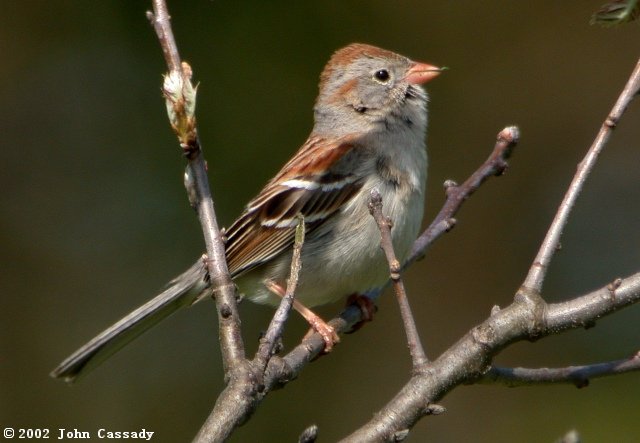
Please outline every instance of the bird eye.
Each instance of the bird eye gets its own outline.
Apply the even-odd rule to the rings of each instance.
[[[374,74],[374,77],[377,81],[385,83],[389,80],[390,76],[389,72],[385,69],[379,69],[381,70],[377,70]]]

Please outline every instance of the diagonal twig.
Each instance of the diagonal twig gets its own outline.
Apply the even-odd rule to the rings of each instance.
[[[507,161],[519,140],[519,129],[515,126],[506,127],[498,133],[494,149],[487,159],[463,184],[459,185],[451,181],[445,182],[446,200],[441,210],[427,229],[417,238],[407,259],[403,265],[404,269],[424,256],[427,249],[439,236],[453,228],[455,221],[454,217],[464,202],[471,195],[490,177],[502,175],[508,167]]]
[[[290,269],[290,275],[285,294],[280,303],[264,335],[260,341],[260,344],[254,360],[258,366],[260,374],[264,373],[278,341],[282,335],[285,323],[294,301],[295,291],[297,287],[299,275],[302,267],[301,256],[301,251],[304,243],[305,235],[305,224],[303,215],[299,215],[299,220],[296,229],[292,259]]]
[[[640,89],[640,60],[639,60],[628,81],[609,114],[603,123],[597,135],[587,153],[578,166],[577,171],[563,199],[528,273],[522,286],[527,291],[539,294],[542,289],[543,282],[547,272],[549,264],[560,243],[560,238],[569,216],[586,180],[593,168],[600,153],[608,141],[614,129],[631,101],[638,93]]]
[[[384,252],[388,262],[390,273],[390,277],[393,284],[400,309],[402,319],[406,334],[414,372],[420,369],[428,360],[424,351],[410,306],[401,276],[401,265],[396,257],[392,241],[391,234],[392,223],[390,219],[383,214],[382,209],[383,204],[381,195],[375,187],[371,192],[369,203],[369,211],[375,220],[381,235],[381,247]]]

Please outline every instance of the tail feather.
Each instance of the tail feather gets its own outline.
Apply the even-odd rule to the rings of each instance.
[[[73,353],[51,372],[51,377],[63,379],[67,382],[72,383],[106,360],[131,341],[162,320],[184,306],[188,306],[203,297],[205,292],[209,287],[206,269],[201,259],[182,274],[170,282],[166,290],[132,312],[104,331]]]

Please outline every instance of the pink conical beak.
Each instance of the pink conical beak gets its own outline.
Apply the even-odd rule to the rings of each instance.
[[[408,71],[405,77],[406,81],[411,84],[423,84],[431,80],[439,75],[444,69],[424,63],[415,63]]]

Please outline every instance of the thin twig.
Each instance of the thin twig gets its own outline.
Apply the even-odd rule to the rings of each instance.
[[[383,204],[381,195],[375,187],[371,192],[369,203],[369,211],[375,220],[381,235],[381,246],[384,252],[388,262],[390,273],[405,329],[409,351],[411,356],[414,372],[420,369],[428,360],[424,351],[406,293],[401,275],[401,265],[396,257],[392,241],[391,233],[392,223],[390,219],[383,214],[382,209]]]
[[[441,210],[430,225],[415,241],[408,258],[402,268],[408,267],[417,260],[423,257],[427,249],[439,236],[453,228],[456,222],[453,218],[467,198],[471,195],[490,177],[503,175],[508,167],[507,161],[519,140],[519,129],[515,126],[506,127],[498,133],[494,149],[487,159],[461,186],[452,181],[445,182],[446,201]]]
[[[558,247],[563,230],[577,198],[581,191],[588,176],[592,170],[600,153],[609,139],[613,130],[616,126],[631,101],[640,91],[640,60],[639,60],[628,81],[602,126],[594,141],[583,160],[579,164],[576,173],[562,201],[536,257],[523,284],[524,288],[535,293],[541,293],[543,282],[547,272],[549,264]]]
[[[163,89],[167,102],[167,107],[171,124],[188,159],[187,172],[188,193],[191,203],[195,204],[203,231],[208,259],[207,266],[214,291],[218,313],[221,347],[224,365],[227,370],[244,359],[244,346],[240,332],[240,324],[235,293],[235,287],[231,280],[226,263],[224,242],[218,226],[208,181],[205,162],[197,133],[195,118],[196,91],[190,80],[191,71],[189,67],[181,62],[171,27],[169,14],[164,0],[153,0],[154,13],[148,12],[147,16],[152,22],[167,62],[169,73],[165,78]]]
[[[297,287],[300,272],[302,267],[301,256],[301,251],[304,243],[305,233],[305,224],[303,215],[299,215],[299,220],[296,230],[291,264],[290,269],[290,275],[287,285],[286,292],[279,305],[261,341],[254,360],[258,366],[258,370],[262,375],[265,371],[269,360],[273,354],[276,344],[282,335],[287,318],[293,304],[295,292]]]
[[[614,361],[578,366],[571,366],[560,368],[517,368],[493,367],[477,381],[482,384],[502,384],[511,387],[545,384],[553,384],[564,383],[573,384],[579,388],[587,387],[591,379],[621,374],[640,370],[640,352],[631,357]]]
[[[170,23],[170,16],[165,1],[161,0],[153,0],[153,12],[148,11],[147,16],[154,28],[159,39],[169,71],[179,71],[181,66],[181,60]]]

